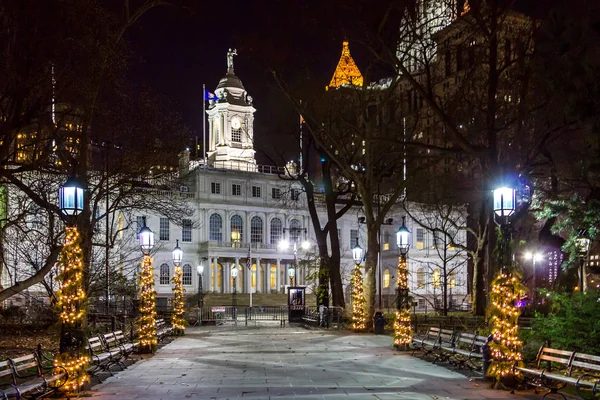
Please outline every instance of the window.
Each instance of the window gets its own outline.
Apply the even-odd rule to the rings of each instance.
[[[299,200],[300,192],[300,190],[298,189],[291,189],[291,200],[295,201]]]
[[[424,235],[425,237],[424,229],[422,228],[417,228],[416,231],[416,245],[417,249],[423,249],[424,247]]]
[[[437,288],[438,287],[440,286],[441,282],[441,276],[440,271],[439,269],[435,269],[433,272],[432,277],[433,286]]]
[[[182,242],[191,242],[192,240],[192,221],[189,219],[183,219],[182,224]]]
[[[383,236],[383,250],[388,251],[390,247],[390,235],[389,231],[384,231]]]
[[[384,273],[383,280],[383,284],[384,288],[389,288],[390,284],[390,272],[387,268]]]
[[[137,224],[136,235],[139,241],[139,233],[142,228],[144,225],[144,216],[137,216],[136,219]]]
[[[271,289],[275,289],[276,287],[276,275],[277,269],[275,265],[272,265],[270,269],[271,270],[270,275],[270,287]]]
[[[261,187],[259,186],[252,186],[252,197],[255,198],[260,198],[261,196]]]
[[[211,193],[214,194],[220,194],[221,192],[221,186],[219,182],[211,182]]]
[[[236,215],[231,218],[231,241],[234,242],[243,242],[243,221],[241,217],[242,216]]]
[[[188,285],[188,286],[192,285],[192,269],[191,265],[187,264],[186,263],[183,267],[182,272],[183,272],[182,277],[182,284],[184,285]]]
[[[251,234],[250,232],[251,238],[251,243],[262,243],[263,241],[263,223],[262,218],[258,217],[259,216],[254,216],[251,220],[250,225],[251,223]]]
[[[425,285],[425,271],[423,267],[419,267],[417,271],[417,287],[419,288],[423,288]]]
[[[232,142],[234,142],[241,143],[242,133],[242,129],[241,124],[237,129],[233,128],[233,123],[232,125]]]
[[[455,288],[456,286],[456,272],[454,271],[452,271],[449,276],[448,281],[448,288],[451,289]]]
[[[216,241],[222,241],[222,217],[218,214],[211,214],[209,221],[209,240]]]
[[[160,266],[160,278],[159,283],[163,285],[169,284],[170,282],[170,270],[169,265],[165,263]]]
[[[168,241],[169,239],[169,220],[170,219],[161,217],[160,219],[159,240],[164,241]]]
[[[241,184],[232,184],[232,190],[231,192],[232,196],[241,196]]]
[[[301,230],[300,223],[297,219],[292,219],[289,224],[290,238],[291,243],[298,243],[300,239]]]
[[[272,199],[276,199],[277,200],[281,199],[281,189],[279,188],[272,188]]]
[[[358,245],[358,230],[354,229],[351,229],[350,232],[350,244],[351,248],[353,248]]]
[[[283,228],[282,221],[278,218],[276,217],[271,220],[270,225],[270,244],[274,244],[277,245],[281,239],[283,235]]]

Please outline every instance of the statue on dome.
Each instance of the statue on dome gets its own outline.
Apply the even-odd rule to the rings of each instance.
[[[234,74],[234,70],[233,57],[237,55],[237,51],[238,50],[229,48],[228,52],[227,53],[227,73]]]

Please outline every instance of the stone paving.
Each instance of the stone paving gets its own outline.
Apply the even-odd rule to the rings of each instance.
[[[221,326],[209,328],[189,328],[186,335],[161,348],[154,356],[138,362],[93,388],[92,397],[97,400],[158,399],[239,399],[258,400],[281,399],[317,399],[324,400],[347,399],[383,400],[400,399],[538,399],[542,396],[529,391],[512,395],[504,391],[487,389],[489,384],[467,378],[442,366],[435,365],[406,353],[395,352],[391,347],[390,336],[309,330],[293,327],[234,328]]]

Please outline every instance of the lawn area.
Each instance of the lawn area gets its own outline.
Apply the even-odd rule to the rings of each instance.
[[[11,324],[0,325],[0,360],[8,358],[12,358],[30,353],[35,350],[38,344],[41,344],[44,351],[50,351],[54,352],[58,350],[59,344],[59,337],[58,332],[54,326],[42,326]]]

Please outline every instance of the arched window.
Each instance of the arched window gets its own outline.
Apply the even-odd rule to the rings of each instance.
[[[160,266],[159,283],[165,285],[170,283],[170,269],[168,264],[165,263]]]
[[[441,276],[440,271],[439,269],[435,269],[433,272],[432,277],[433,286],[437,288],[438,287],[440,286],[441,282]]]
[[[270,269],[270,287],[271,289],[275,289],[276,287],[276,275],[277,269],[276,265],[272,265]]]
[[[301,237],[301,229],[300,222],[296,219],[292,219],[289,224],[290,230],[290,241],[293,243],[297,243],[300,241]]]
[[[243,221],[241,217],[242,216],[236,215],[231,218],[231,241],[234,242],[243,242]]]
[[[270,225],[270,244],[274,244],[277,245],[282,238],[283,230],[282,220],[276,217],[271,220]]]
[[[423,288],[425,285],[425,272],[423,267],[419,267],[417,271],[417,287],[419,288]]]
[[[384,273],[383,280],[383,282],[384,288],[388,288],[390,285],[390,272],[387,268]]]
[[[191,265],[187,264],[186,263],[183,267],[182,272],[183,272],[182,279],[182,284],[185,285],[192,285],[192,269]]]
[[[258,217],[259,216],[254,216],[251,220],[251,243],[262,243],[263,241],[263,223],[262,218]]]
[[[222,241],[222,217],[218,214],[211,214],[209,221],[209,240],[218,241]]]

